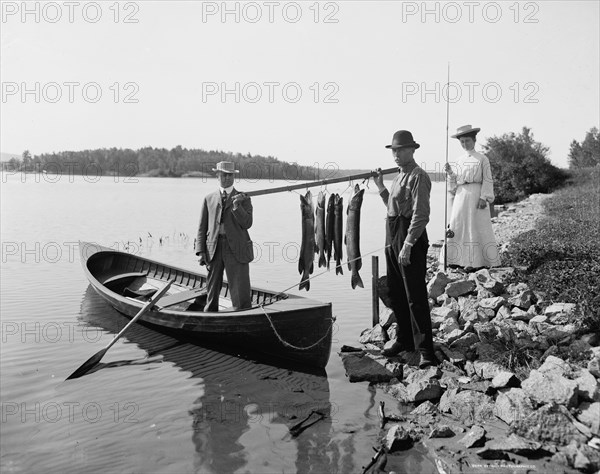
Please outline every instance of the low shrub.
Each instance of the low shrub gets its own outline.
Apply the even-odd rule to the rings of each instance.
[[[598,236],[600,229],[600,167],[575,171],[570,178],[570,185],[555,192],[553,196],[544,202],[545,216],[538,222],[536,229],[519,235],[511,241],[509,260],[511,265],[525,268],[520,277],[533,288],[546,294],[547,302],[565,302],[578,303],[583,310],[582,331],[600,331],[600,240]]]

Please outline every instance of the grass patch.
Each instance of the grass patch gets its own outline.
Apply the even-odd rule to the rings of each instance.
[[[520,235],[511,241],[509,264],[516,267],[526,267],[524,271],[520,272],[519,279],[528,283],[533,288],[546,294],[547,304],[555,302],[579,303],[584,315],[580,322],[582,332],[600,332],[600,167],[586,169],[572,171],[569,183],[544,202],[545,216],[539,220],[535,229]]]

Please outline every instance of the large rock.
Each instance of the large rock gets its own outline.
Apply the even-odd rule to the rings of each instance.
[[[514,277],[515,273],[515,269],[512,267],[500,267],[496,268],[489,269],[489,272],[492,278],[505,284]]]
[[[548,321],[548,317],[544,315],[538,315],[533,317],[529,320],[529,324],[532,326],[533,326],[539,323],[547,323]]]
[[[384,356],[375,356],[362,352],[360,353],[340,353],[345,370],[350,382],[359,382],[363,381],[376,382],[389,382],[392,378],[402,379],[403,367],[401,363],[388,361]]]
[[[425,401],[418,406],[410,412],[410,414],[418,417],[420,416],[431,415],[439,413],[437,407],[433,403],[429,401]]]
[[[493,440],[487,443],[485,447],[477,452],[478,456],[484,459],[504,459],[505,453],[512,453],[530,457],[537,456],[538,451],[543,447],[540,443],[524,439],[521,437],[514,434],[509,435],[509,436]]]
[[[600,357],[596,356],[595,355],[588,363],[587,368],[589,372],[597,378],[600,378]]]
[[[531,320],[534,316],[533,314],[528,311],[525,311],[520,308],[515,306],[511,311],[510,314],[510,319],[517,321],[522,321],[527,322]]]
[[[525,290],[512,297],[508,301],[510,305],[516,306],[524,310],[528,310],[530,306],[536,303],[537,299],[533,291],[529,290]]]
[[[388,340],[388,336],[386,331],[379,323],[372,328],[369,328],[362,331],[359,338],[359,342],[363,344],[372,343],[384,343]]]
[[[460,364],[466,361],[466,357],[462,351],[454,349],[451,349],[444,345],[440,345],[440,349],[446,357],[447,357],[451,364]]]
[[[470,322],[474,323],[479,321],[480,319],[478,312],[478,307],[472,306],[468,307],[461,311],[458,320],[461,325],[465,325],[466,323]]]
[[[546,338],[554,344],[566,345],[573,341],[576,336],[576,328],[574,324],[560,325],[556,325],[545,323],[537,323],[536,328],[538,334]]]
[[[479,307],[482,308],[491,309],[494,313],[494,315],[499,308],[507,303],[506,299],[500,296],[495,297],[483,299],[479,301]]]
[[[447,438],[455,436],[455,433],[450,426],[446,425],[440,425],[438,426],[433,428],[429,436],[429,438]]]
[[[569,364],[563,360],[553,355],[549,355],[541,366],[537,370],[543,373],[553,373],[563,375],[567,374],[571,372],[571,368]]]
[[[575,441],[573,441],[566,446],[558,448],[558,452],[551,459],[553,462],[572,467],[582,472],[597,472],[600,468],[600,450],[594,448],[588,445],[580,444]]]
[[[583,369],[579,371],[575,380],[578,386],[578,395],[580,399],[590,401],[600,401],[600,386],[594,377],[589,370]],[[600,416],[600,410],[599,412],[599,418]]]
[[[464,331],[460,329],[460,325],[455,318],[447,318],[442,321],[438,327],[440,334],[441,332],[441,337],[445,337],[447,339],[453,332],[458,330],[460,335],[458,337],[464,333]]]
[[[445,340],[448,345],[452,344],[455,341],[468,332],[463,329],[461,329],[457,328],[444,335]]]
[[[406,386],[400,382],[396,383],[388,383],[383,385],[383,390],[389,394],[400,402],[405,404],[410,403],[407,392]]]
[[[520,386],[520,381],[513,372],[504,371],[499,373],[493,378],[491,383],[492,387],[499,389],[501,388],[518,387]]]
[[[600,402],[589,403],[587,402],[582,402],[578,408],[579,413],[576,418],[582,423],[590,428],[595,435],[600,436]]]
[[[383,328],[387,330],[391,325],[396,322],[396,318],[393,310],[384,305],[380,308],[379,317],[379,323]]]
[[[437,272],[427,285],[428,295],[429,298],[437,299],[441,295],[443,294],[446,287],[451,280],[444,272]]]
[[[475,332],[481,341],[489,342],[494,341],[498,333],[496,326],[491,322],[478,322],[473,325]]]
[[[399,331],[397,322],[393,322],[387,329],[386,333],[387,331],[388,341],[386,342],[386,346],[391,340],[392,344],[397,340],[397,336]]]
[[[430,311],[432,323],[432,328],[437,328],[447,319],[452,319],[456,320],[458,316],[458,311],[449,306],[444,306],[440,307],[435,307]]]
[[[497,296],[501,295],[504,291],[504,284],[497,280],[492,277],[490,271],[487,269],[483,269],[469,275],[469,279],[474,280],[478,288],[482,293],[487,292],[493,296]]]
[[[453,349],[463,350],[468,349],[476,343],[480,342],[478,336],[472,332],[468,332],[457,339],[450,344],[450,348]]]
[[[440,398],[443,392],[443,390],[438,379],[430,378],[432,379],[421,379],[407,385],[406,389],[407,391],[407,397],[410,402],[418,402],[426,400],[432,400]]]
[[[469,293],[475,290],[476,286],[475,282],[471,280],[459,280],[448,284],[445,289],[446,294],[450,297],[458,297]]]
[[[399,425],[393,425],[388,431],[385,440],[385,445],[389,453],[400,450],[404,450],[409,449],[412,445],[412,440],[408,432],[403,428]]]
[[[545,308],[544,315],[548,317],[550,322],[554,324],[566,324],[572,321],[576,315],[577,309],[577,305],[573,303],[555,303]]]
[[[569,407],[576,406],[578,394],[577,382],[565,378],[561,375],[553,372],[544,373],[537,370],[532,370],[528,378],[522,382],[522,387],[531,399],[540,404],[545,404],[554,402]]]
[[[408,384],[420,381],[421,380],[440,379],[442,375],[442,371],[439,367],[435,366],[431,366],[426,369],[420,370],[415,370],[406,376],[404,382]]]
[[[473,423],[482,423],[489,420],[493,417],[493,409],[494,407],[492,398],[480,392],[470,390],[459,392],[455,389],[448,389],[442,396],[439,403],[439,410],[443,412],[449,412],[454,416],[464,422]]]
[[[552,403],[543,406],[533,412],[527,417],[515,420],[509,429],[510,431],[526,438],[544,443],[550,443],[562,445],[566,445],[573,440],[579,442],[584,442],[588,439],[574,426],[572,416],[567,409],[563,406]]]
[[[501,306],[497,311],[495,320],[498,321],[504,319],[510,319],[511,317],[511,313],[510,309],[506,306]]]
[[[497,417],[509,425],[513,423],[516,420],[523,419],[533,412],[534,408],[533,404],[528,396],[523,389],[516,388],[512,388],[509,390],[498,394],[495,402],[494,413]]]
[[[474,361],[470,367],[466,367],[468,376],[475,374],[484,379],[489,380],[493,379],[497,375],[505,370],[502,366],[495,362],[491,361]]]
[[[483,289],[495,296],[499,296],[503,294],[505,289],[505,287],[501,282],[494,280],[491,281],[483,284]]]
[[[506,292],[510,295],[512,296],[516,296],[519,294],[529,290],[529,286],[525,283],[521,282],[517,283],[512,283],[506,288]]]
[[[484,445],[485,441],[485,436],[486,432],[484,428],[478,425],[473,425],[470,430],[458,443],[463,445],[467,448],[480,447]]]

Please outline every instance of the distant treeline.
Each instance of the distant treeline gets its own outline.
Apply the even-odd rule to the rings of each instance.
[[[316,162],[311,166],[285,162],[271,156],[256,155],[197,149],[188,149],[178,146],[172,149],[147,147],[137,150],[116,148],[48,153],[32,156],[27,150],[23,154],[21,160],[14,158],[7,162],[2,163],[2,170],[11,171],[94,176],[117,176],[128,177],[139,176],[162,177],[197,177],[214,176],[213,170],[219,161],[232,161],[239,172],[240,179],[278,179],[291,181],[304,180],[332,179],[366,172],[368,169],[341,169],[338,163],[333,161],[320,163]],[[432,173],[432,179],[440,181],[443,177]]]

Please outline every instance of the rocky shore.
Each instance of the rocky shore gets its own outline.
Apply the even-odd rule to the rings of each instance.
[[[400,452],[420,441],[427,447],[440,473],[469,472],[599,472],[600,466],[600,334],[580,334],[577,324],[581,317],[581,309],[575,304],[545,301],[544,295],[516,280],[515,268],[505,267],[468,273],[461,270],[440,271],[433,254],[428,285],[436,353],[441,365],[422,370],[417,369],[419,357],[416,353],[404,358],[383,356],[380,351],[395,340],[397,325],[392,311],[386,305],[385,291],[380,292],[382,307],[379,324],[362,332],[359,339],[362,347],[343,347],[340,353],[350,382],[368,381],[397,400],[397,407],[379,407],[381,435],[377,453],[364,473],[393,472]],[[502,253],[510,252],[510,239],[519,233],[533,228],[542,211],[543,195],[535,195],[519,203],[505,206],[493,220],[495,233]]]

